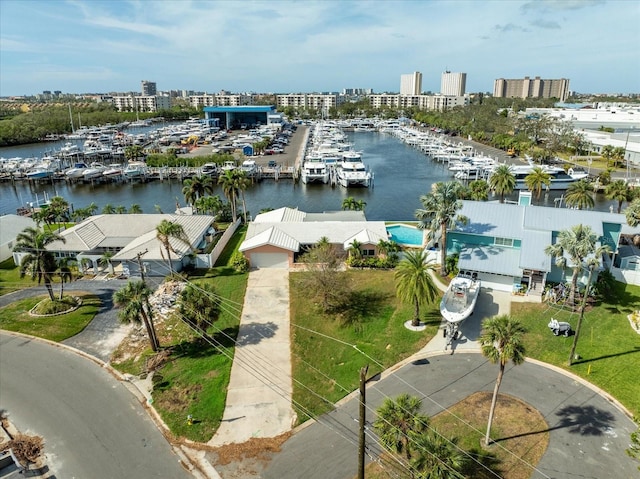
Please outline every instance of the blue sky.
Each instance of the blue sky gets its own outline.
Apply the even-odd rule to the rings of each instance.
[[[47,89],[78,93],[91,92],[139,91],[141,79],[156,81],[159,90],[184,89],[213,93],[218,91],[291,92],[340,91],[344,88],[371,88],[376,92],[398,92],[401,74],[419,71],[423,73],[423,90],[439,91],[441,71],[466,72],[468,92],[492,91],[494,79],[540,76],[544,78],[570,78],[570,89],[580,92],[640,92],[640,0],[428,1],[332,1],[200,1],[0,0],[0,96],[35,94]]]

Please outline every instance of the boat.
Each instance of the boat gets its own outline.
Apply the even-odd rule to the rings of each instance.
[[[315,183],[328,183],[330,178],[330,170],[322,156],[310,154],[305,159],[303,163],[300,175],[301,180],[304,184]]]
[[[356,186],[369,187],[372,181],[373,176],[362,161],[362,157],[361,153],[349,150],[342,153],[341,161],[337,165],[336,170],[337,182],[342,186],[346,188]]]
[[[213,176],[217,175],[218,171],[218,165],[215,163],[205,163],[202,167],[201,171],[202,175]]]
[[[255,161],[256,160],[244,160],[240,167],[240,171],[244,172],[245,175],[250,177],[256,175],[258,171],[258,167]]]
[[[65,176],[69,179],[76,179],[82,177],[85,170],[90,167],[86,163],[82,162],[74,163],[74,166],[65,171]]]
[[[27,179],[41,179],[48,178],[52,176],[54,172],[50,169],[40,166],[39,166],[27,171],[26,175]]]
[[[93,162],[83,171],[82,176],[84,180],[91,180],[97,178],[102,177],[104,172],[106,168],[103,164],[99,163]]]
[[[481,281],[477,278],[477,273],[467,273],[463,274],[458,274],[450,283],[440,303],[440,311],[444,319],[451,325],[458,325],[473,313],[479,294],[481,285]]]
[[[515,177],[516,181],[515,190],[527,190],[528,188],[525,181],[526,177],[533,172],[534,167],[538,167],[550,175],[550,182],[549,186],[542,186],[546,190],[566,190],[571,184],[589,177],[588,173],[582,170],[575,170],[571,167],[566,171],[561,167],[545,165],[516,165],[510,166],[510,170]]]
[[[113,163],[106,166],[106,168],[103,172],[103,176],[107,178],[112,178],[120,176],[123,174],[123,170],[122,165],[117,163]]]
[[[223,174],[227,171],[232,171],[236,169],[236,166],[235,161],[231,160],[228,160],[224,162],[220,169]]]
[[[125,177],[129,179],[135,179],[143,177],[146,175],[147,169],[146,163],[139,161],[132,161],[134,162],[129,162],[125,169],[122,172]]]

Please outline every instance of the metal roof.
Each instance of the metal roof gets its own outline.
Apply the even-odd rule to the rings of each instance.
[[[360,231],[356,234],[349,238],[343,242],[343,246],[346,250],[350,247],[354,240],[362,244],[371,244],[376,245],[382,240],[387,241],[388,237],[386,233],[386,226],[385,228],[385,234],[386,235],[382,236],[376,232],[372,231],[368,229],[364,229]]]
[[[467,225],[458,226],[455,230],[458,231],[488,236],[507,238],[521,239],[523,235],[523,223],[524,207],[517,205],[485,202],[469,201],[463,201],[463,206],[459,213],[461,215],[467,217],[469,221]]]
[[[28,227],[36,227],[38,224],[29,217],[9,214],[0,216],[0,245],[3,245],[15,240],[16,236]]]
[[[235,112],[264,113],[268,113],[276,110],[274,106],[212,106],[210,107],[204,107],[203,112],[222,113]]]
[[[295,239],[276,227],[272,226],[271,227],[242,242],[239,251],[244,251],[256,248],[262,246],[269,245],[296,252],[300,250],[300,243]]]
[[[472,247],[465,248],[459,252],[458,268],[462,270],[471,270],[517,277],[522,275],[522,269],[519,265],[520,261],[520,250],[513,248],[493,246],[485,246],[475,245]]]
[[[520,259],[519,266],[524,269],[529,269],[550,272],[551,270],[552,258],[544,252],[546,247],[552,244],[552,231],[539,231],[525,230],[522,238],[522,242],[520,250]]]
[[[259,214],[255,218],[253,222],[256,223],[270,223],[293,222],[301,222],[305,220],[306,213],[299,210],[287,207],[283,207],[278,209]]]

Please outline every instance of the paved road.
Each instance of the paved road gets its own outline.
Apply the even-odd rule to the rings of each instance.
[[[8,412],[10,419],[19,430],[44,437],[48,468],[59,478],[115,479],[120,478],[187,478],[192,477],[182,466],[179,459],[136,398],[125,386],[99,365],[65,349],[42,342],[0,333],[0,407]]]
[[[637,478],[637,464],[625,455],[630,433],[635,429],[633,423],[608,401],[581,383],[547,368],[529,362],[514,368],[508,366],[500,392],[521,398],[540,411],[549,425],[550,441],[547,451],[531,478],[571,478],[594,479],[610,478],[625,479]],[[405,366],[384,379],[370,384],[367,391],[368,423],[373,422],[373,412],[385,397],[394,397],[404,392],[423,397],[423,411],[432,416],[477,391],[492,391],[497,373],[497,366],[491,364],[480,354],[455,353],[421,358]],[[354,398],[332,413],[324,416],[320,421],[298,432],[284,444],[282,452],[276,455],[263,473],[262,478],[346,479],[355,477],[357,472],[357,431],[358,401]],[[369,446],[374,454],[377,448]]]

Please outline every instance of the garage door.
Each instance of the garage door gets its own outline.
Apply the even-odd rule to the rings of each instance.
[[[289,267],[288,254],[284,253],[252,253],[251,256],[251,267],[262,268],[281,268],[285,269]]]

